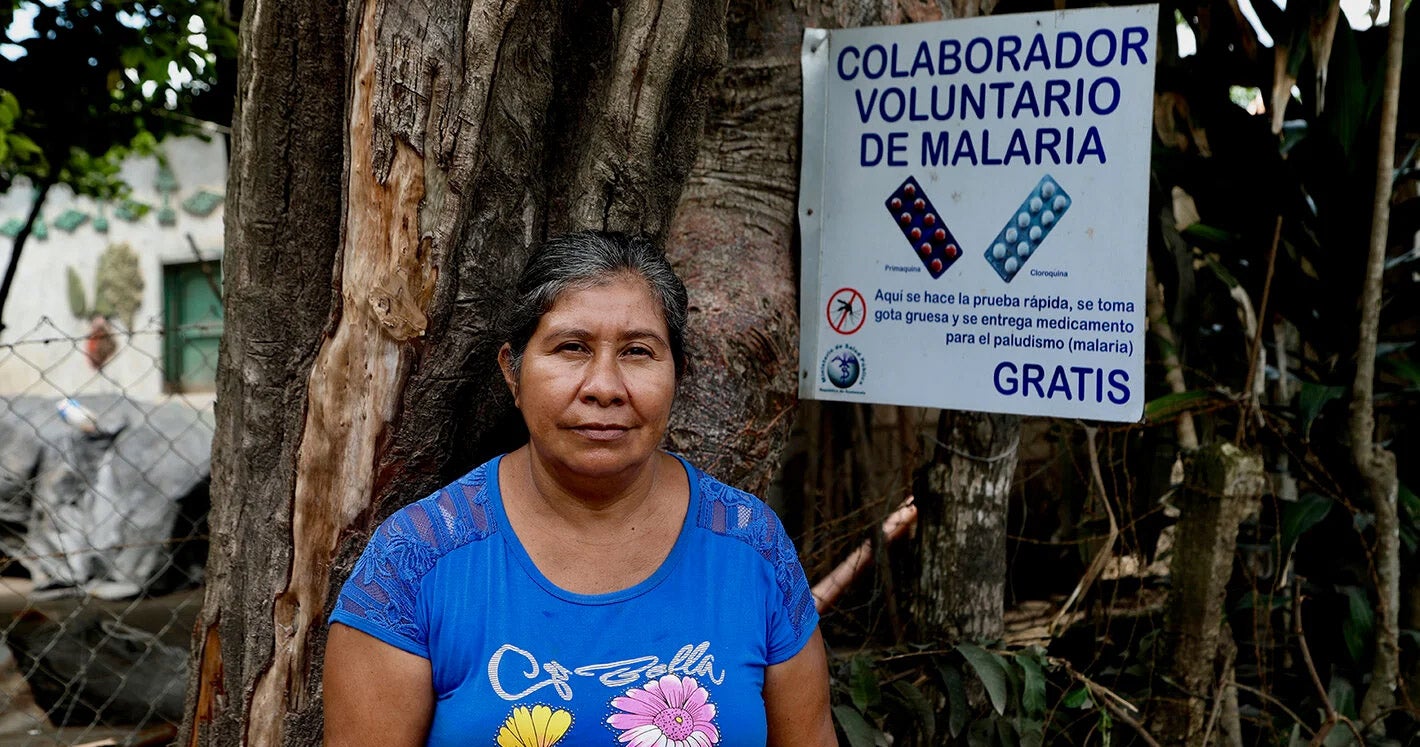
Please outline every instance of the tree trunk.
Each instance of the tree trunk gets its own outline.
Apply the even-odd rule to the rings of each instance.
[[[700,152],[670,229],[668,253],[688,287],[693,304],[690,332],[692,374],[681,388],[669,442],[722,480],[762,496],[777,473],[797,402],[797,293],[794,248],[800,110],[799,53],[803,24],[790,4],[741,3],[729,10],[730,62],[715,84]]]
[[[47,182],[38,185],[32,207],[21,229],[15,236],[3,278],[0,282],[0,336],[7,327],[3,320],[3,311],[8,298],[23,250],[39,216],[49,190],[52,185]]]
[[[190,690],[185,739],[206,744],[314,744],[320,742],[319,665],[333,595],[376,524],[401,504],[421,496],[512,443],[516,419],[494,364],[493,322],[528,246],[551,232],[596,227],[663,235],[695,153],[710,77],[723,58],[723,9],[716,3],[475,3],[471,9],[431,1],[246,3],[227,218],[228,324],[219,365],[218,427],[214,446],[212,543],[206,599],[194,638],[200,670]]]
[[[241,741],[255,676],[273,659],[273,601],[289,565],[296,452],[303,426],[309,373],[337,303],[332,269],[341,240],[344,101],[333,81],[344,81],[343,4],[337,0],[248,6],[244,24],[240,82],[234,118],[225,221],[225,334],[220,353],[212,484],[211,541],[204,608],[194,632],[195,663],[183,736],[189,743],[235,744]]]
[[[1020,420],[1019,416],[973,412],[944,411],[940,414],[935,459],[921,472],[915,493],[918,510],[917,574],[912,614],[919,640],[949,643],[965,640],[999,639],[1003,631],[1004,588],[1006,575],[1006,524],[1009,492],[1018,459]]]
[[[1391,12],[1384,84],[1379,115],[1380,126],[1369,250],[1363,287],[1357,351],[1357,369],[1351,393],[1349,430],[1352,463],[1375,514],[1375,545],[1373,553],[1378,598],[1374,658],[1370,680],[1359,710],[1360,720],[1371,735],[1385,735],[1384,714],[1394,705],[1399,672],[1400,545],[1398,507],[1398,477],[1396,456],[1376,443],[1373,400],[1376,351],[1383,291],[1383,274],[1389,238],[1389,215],[1394,176],[1396,133],[1403,53],[1406,7],[1402,3]]]
[[[1185,465],[1185,484],[1180,496],[1180,516],[1170,574],[1172,589],[1168,599],[1163,644],[1162,681],[1155,691],[1157,710],[1151,722],[1151,730],[1165,744],[1203,747],[1209,697],[1215,689],[1221,636],[1227,631],[1223,618],[1224,594],[1231,575],[1239,525],[1254,510],[1267,484],[1261,458],[1226,443],[1210,445],[1188,456]]]

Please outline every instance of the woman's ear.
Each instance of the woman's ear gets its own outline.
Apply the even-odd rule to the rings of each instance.
[[[505,381],[514,399],[515,407],[520,407],[518,383],[513,366],[513,354],[509,343],[504,343],[498,353],[498,363]]]

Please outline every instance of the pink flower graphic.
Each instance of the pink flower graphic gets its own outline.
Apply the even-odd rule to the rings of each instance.
[[[606,721],[609,725],[622,731],[618,739],[630,747],[709,747],[719,742],[720,734],[713,721],[716,714],[715,706],[708,702],[709,694],[694,678],[666,675],[657,680],[650,681],[642,688],[631,688],[625,695],[612,699],[612,706],[624,712],[611,715]]]

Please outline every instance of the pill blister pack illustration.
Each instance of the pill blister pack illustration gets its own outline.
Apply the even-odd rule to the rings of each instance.
[[[886,207],[919,260],[934,279],[940,277],[962,254],[960,245],[915,178],[910,176],[884,201]]]
[[[1053,230],[1072,203],[1070,196],[1049,174],[1042,178],[986,249],[985,258],[1007,284],[1017,275],[1029,259],[1034,256],[1041,243]]]

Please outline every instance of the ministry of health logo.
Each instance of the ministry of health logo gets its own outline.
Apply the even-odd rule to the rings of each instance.
[[[830,384],[841,390],[847,390],[862,381],[865,367],[861,353],[851,345],[840,344],[833,347],[822,359],[820,367],[820,382]]]

